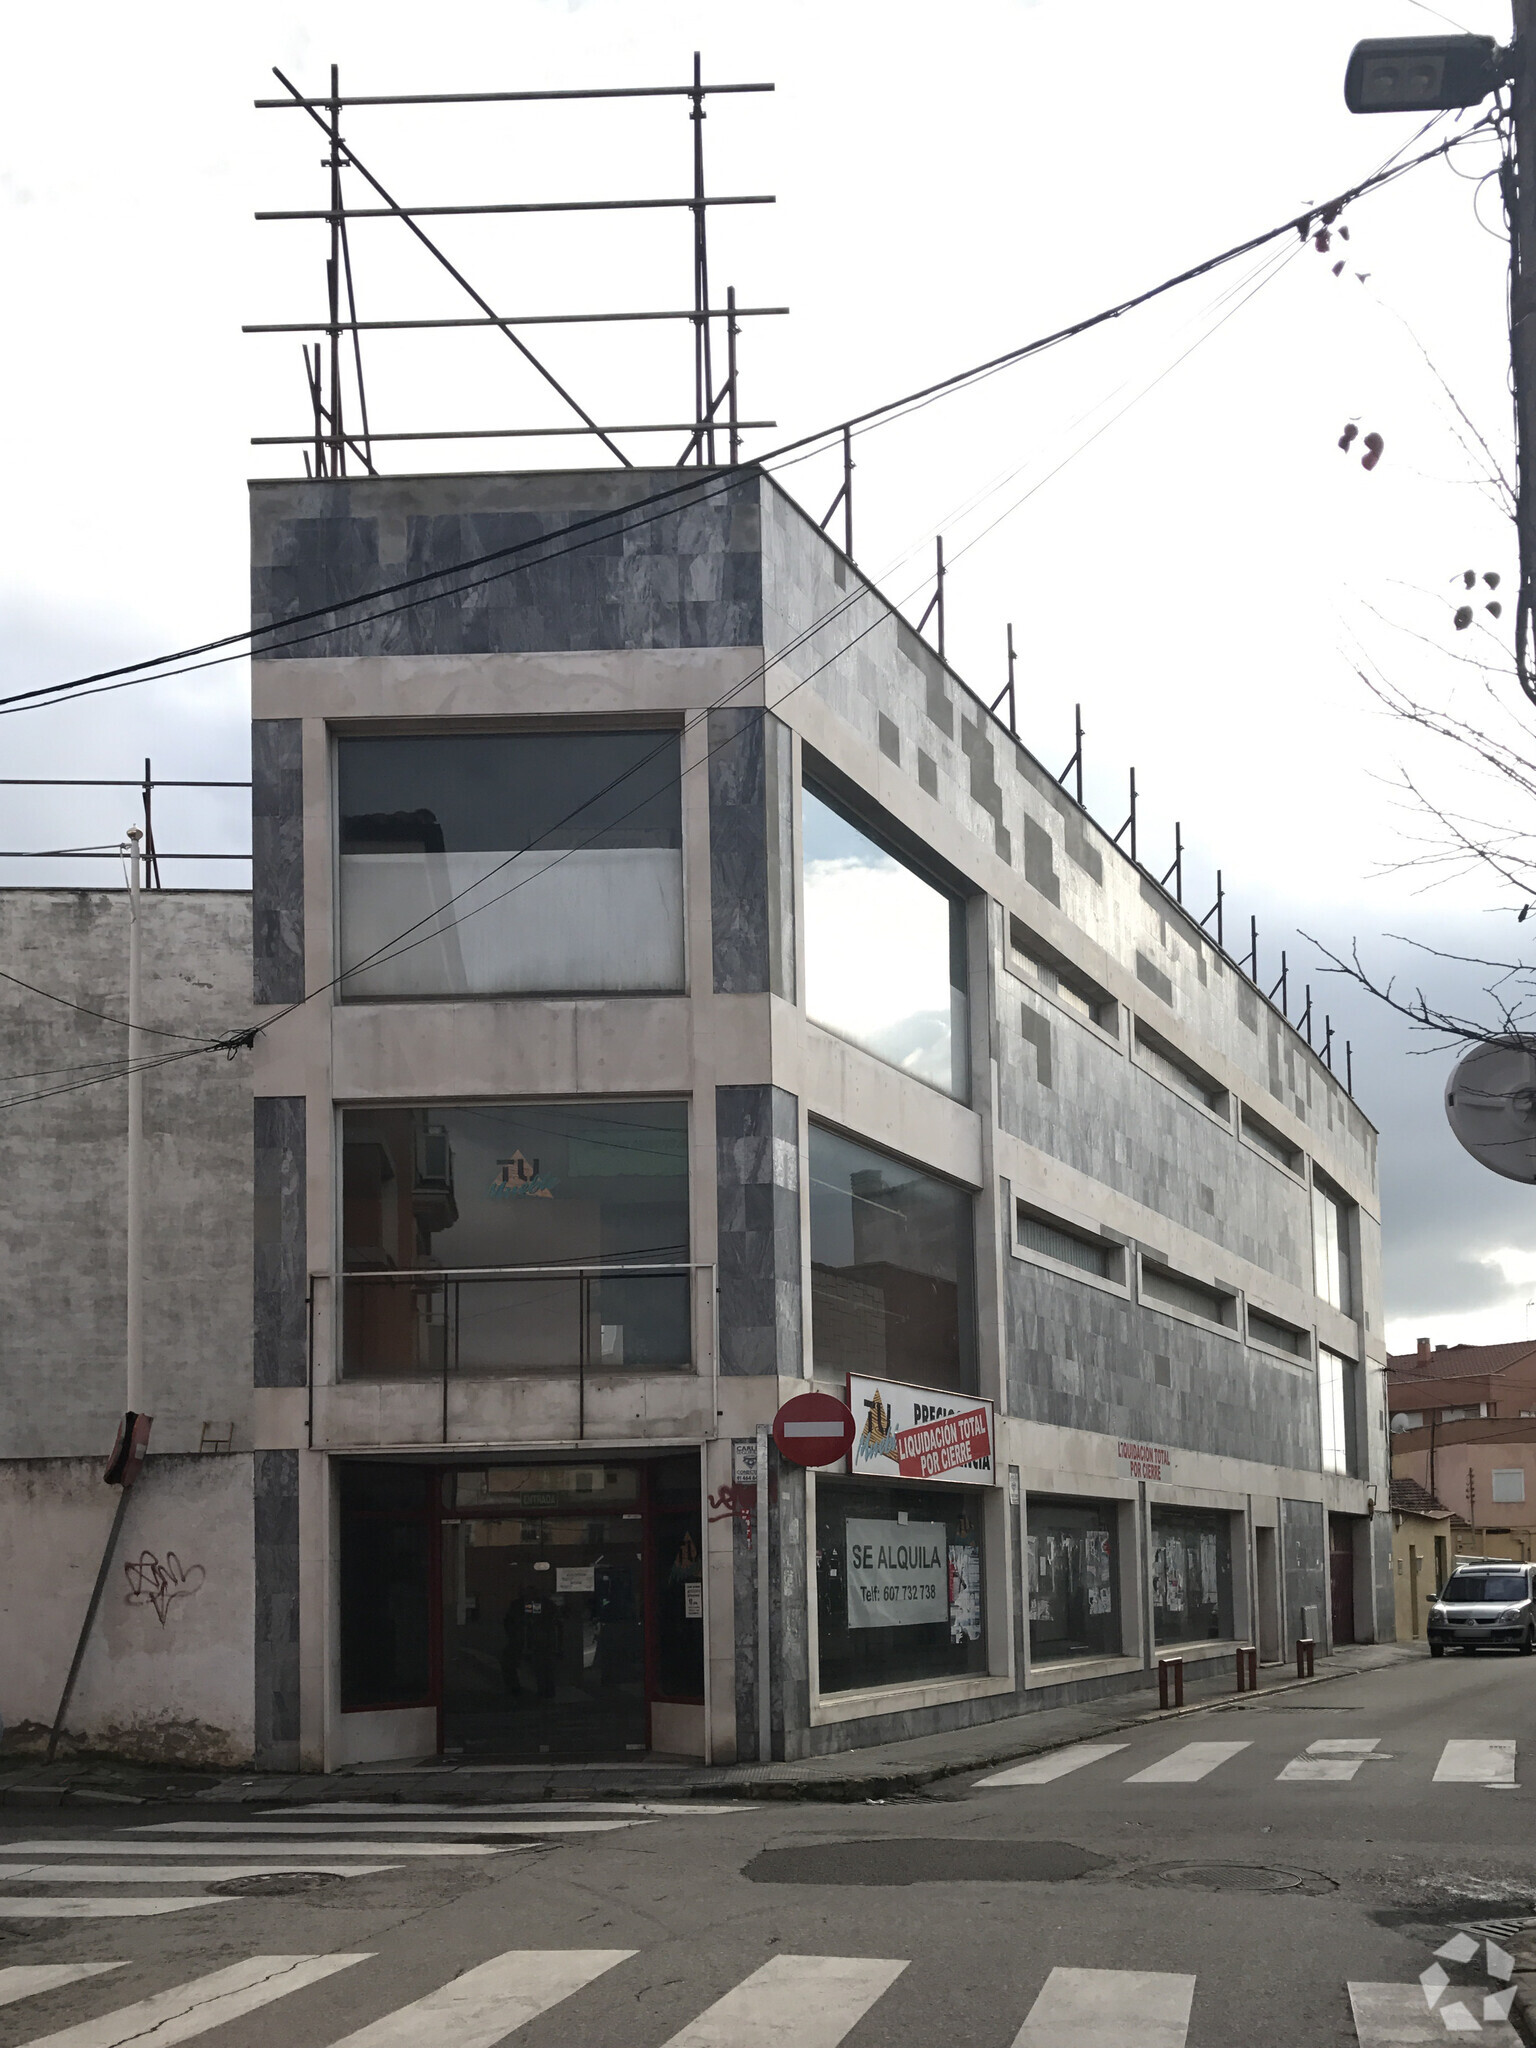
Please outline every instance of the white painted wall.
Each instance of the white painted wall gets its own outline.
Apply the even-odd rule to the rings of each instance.
[[[152,1456],[133,1492],[65,1730],[74,1745],[187,1766],[233,1766],[249,1761],[254,1740],[252,1465],[249,1456]],[[117,1502],[117,1490],[103,1485],[101,1458],[0,1461],[0,1708],[11,1742],[40,1740],[53,1720]]]

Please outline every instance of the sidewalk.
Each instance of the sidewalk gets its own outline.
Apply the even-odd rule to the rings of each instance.
[[[1302,1682],[1283,1664],[1261,1670],[1257,1695],[1237,1696],[1231,1666],[1223,1659],[1217,1676],[1188,1683],[1185,1708],[1161,1715],[1149,1690],[1017,1715],[981,1726],[797,1761],[707,1768],[690,1762],[553,1765],[470,1765],[420,1761],[361,1766],[333,1774],[197,1775],[85,1757],[55,1764],[0,1758],[0,1807],[23,1808],[182,1801],[299,1805],[344,1797],[389,1803],[426,1800],[473,1805],[514,1800],[633,1797],[853,1802],[919,1793],[941,1781],[1113,1732],[1229,1706],[1239,1710],[1276,1693],[1296,1690],[1423,1657],[1422,1645],[1355,1645],[1331,1658],[1318,1658],[1316,1677]]]

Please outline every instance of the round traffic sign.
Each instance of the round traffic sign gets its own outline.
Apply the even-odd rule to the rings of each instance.
[[[772,1435],[783,1457],[803,1466],[816,1467],[833,1464],[849,1454],[855,1439],[856,1425],[849,1407],[833,1395],[813,1390],[794,1396],[780,1407],[772,1426]]]

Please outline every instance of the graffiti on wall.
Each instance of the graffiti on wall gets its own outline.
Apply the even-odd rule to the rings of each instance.
[[[165,1627],[170,1606],[179,1598],[195,1594],[204,1582],[206,1570],[199,1564],[184,1566],[174,1551],[167,1551],[163,1562],[150,1551],[144,1549],[136,1559],[125,1561],[124,1568],[129,1587],[126,1604],[152,1607],[161,1626]]]

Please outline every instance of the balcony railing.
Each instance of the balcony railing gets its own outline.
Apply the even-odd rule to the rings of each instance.
[[[349,1381],[436,1380],[466,1379],[546,1374],[567,1375],[685,1370],[693,1363],[691,1268],[689,1264],[433,1269],[349,1273],[342,1276],[342,1378]]]

